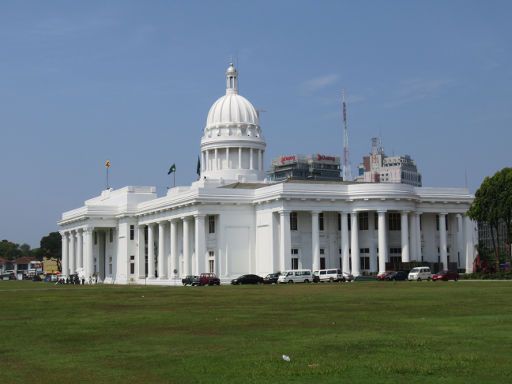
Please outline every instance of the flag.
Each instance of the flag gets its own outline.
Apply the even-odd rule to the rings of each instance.
[[[172,173],[176,172],[176,168],[175,164],[172,164],[170,168],[169,167],[168,175],[170,175]]]
[[[196,172],[198,176],[199,178],[201,173],[201,168],[200,157],[198,154],[197,165]]]
[[[111,164],[109,160],[106,160],[105,165],[106,168],[110,168]]]

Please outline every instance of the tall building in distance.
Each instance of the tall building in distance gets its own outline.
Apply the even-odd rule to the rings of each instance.
[[[401,183],[419,187],[422,187],[422,179],[421,175],[418,171],[416,164],[409,155],[389,156],[385,154],[379,138],[371,138],[372,145],[370,155],[363,157],[363,163],[359,164],[358,169],[358,174],[356,181],[360,182],[383,183]]]
[[[312,180],[335,181],[342,181],[340,174],[340,158],[335,156],[320,154],[305,155],[295,154],[293,155],[282,155],[272,160],[271,168],[268,174],[271,181],[282,181],[290,179],[299,180]]]

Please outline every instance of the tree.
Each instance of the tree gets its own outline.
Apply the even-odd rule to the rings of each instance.
[[[468,216],[474,220],[488,223],[490,227],[494,253],[495,254],[496,270],[499,271],[500,253],[500,236],[499,227],[500,223],[505,223],[506,230],[504,242],[508,248],[508,253],[510,253],[510,241],[512,237],[512,168],[504,168],[490,177],[486,177],[475,194],[475,198],[468,212]]]
[[[13,243],[7,240],[2,240],[0,243],[0,257],[4,257],[9,260],[12,260],[17,258],[21,256],[23,252],[19,249],[19,245],[15,243]]]
[[[40,243],[40,255],[47,257],[51,257],[55,258],[59,260],[62,258],[62,246],[61,244],[62,240],[61,236],[59,232],[51,232],[46,236],[42,237]]]

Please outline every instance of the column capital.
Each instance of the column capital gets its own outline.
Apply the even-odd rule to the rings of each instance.
[[[207,214],[201,213],[196,213],[198,214],[194,214],[193,216],[195,219],[204,218],[208,215]]]
[[[409,210],[404,210],[400,211],[402,215],[411,213],[411,211]]]
[[[66,237],[66,238],[68,237],[68,233],[70,232],[66,231],[59,231],[59,233],[60,233],[62,237]]]
[[[440,216],[445,216],[449,214],[445,212],[441,212],[437,214]]]
[[[284,216],[282,215],[289,214],[290,214],[291,210],[287,210],[283,209],[284,210],[280,210],[278,211],[279,215]]]
[[[323,212],[320,210],[312,210],[310,211],[312,215],[318,215]]]
[[[384,210],[381,209],[377,210],[377,212],[379,215],[386,214],[387,212],[387,210]]]

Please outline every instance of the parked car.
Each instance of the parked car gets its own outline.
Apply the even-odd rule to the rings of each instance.
[[[432,280],[435,281],[439,280],[446,281],[451,280],[458,281],[459,277],[459,275],[457,272],[453,272],[445,270],[444,270],[432,275]]]
[[[387,278],[391,273],[392,275],[393,271],[388,271],[381,273],[376,276],[377,280],[383,281],[387,280]]]
[[[318,270],[313,272],[313,282],[339,282],[344,281],[344,277],[340,269],[321,269],[323,270]]]
[[[235,285],[250,284],[263,284],[264,280],[263,278],[257,275],[251,274],[246,274],[232,280],[231,279],[231,284]]]
[[[408,280],[414,280],[418,281],[425,280],[431,280],[432,276],[431,272],[429,267],[415,267],[410,271],[408,276]]]
[[[408,273],[404,271],[393,271],[386,276],[385,280],[390,281],[403,281],[408,279]]]
[[[268,275],[264,277],[263,282],[265,284],[277,284],[278,280],[278,279],[281,274],[279,271],[278,273],[276,273],[268,274]]]
[[[287,270],[282,272],[278,279],[278,283],[308,283],[312,282],[312,275],[311,270],[307,269],[301,269],[297,270]]]
[[[355,280],[353,275],[351,273],[347,272],[343,272],[342,275],[343,273],[343,278],[344,280],[342,281],[349,282],[353,282]]]
[[[199,277],[199,284],[200,286],[211,285],[220,285],[220,279],[213,273],[202,273]]]
[[[184,286],[188,285],[192,286],[199,285],[199,276],[191,275],[187,275],[186,277],[182,279],[182,283]]]
[[[17,280],[16,277],[16,276],[13,271],[12,273],[5,273],[1,275],[0,274],[1,280]]]

